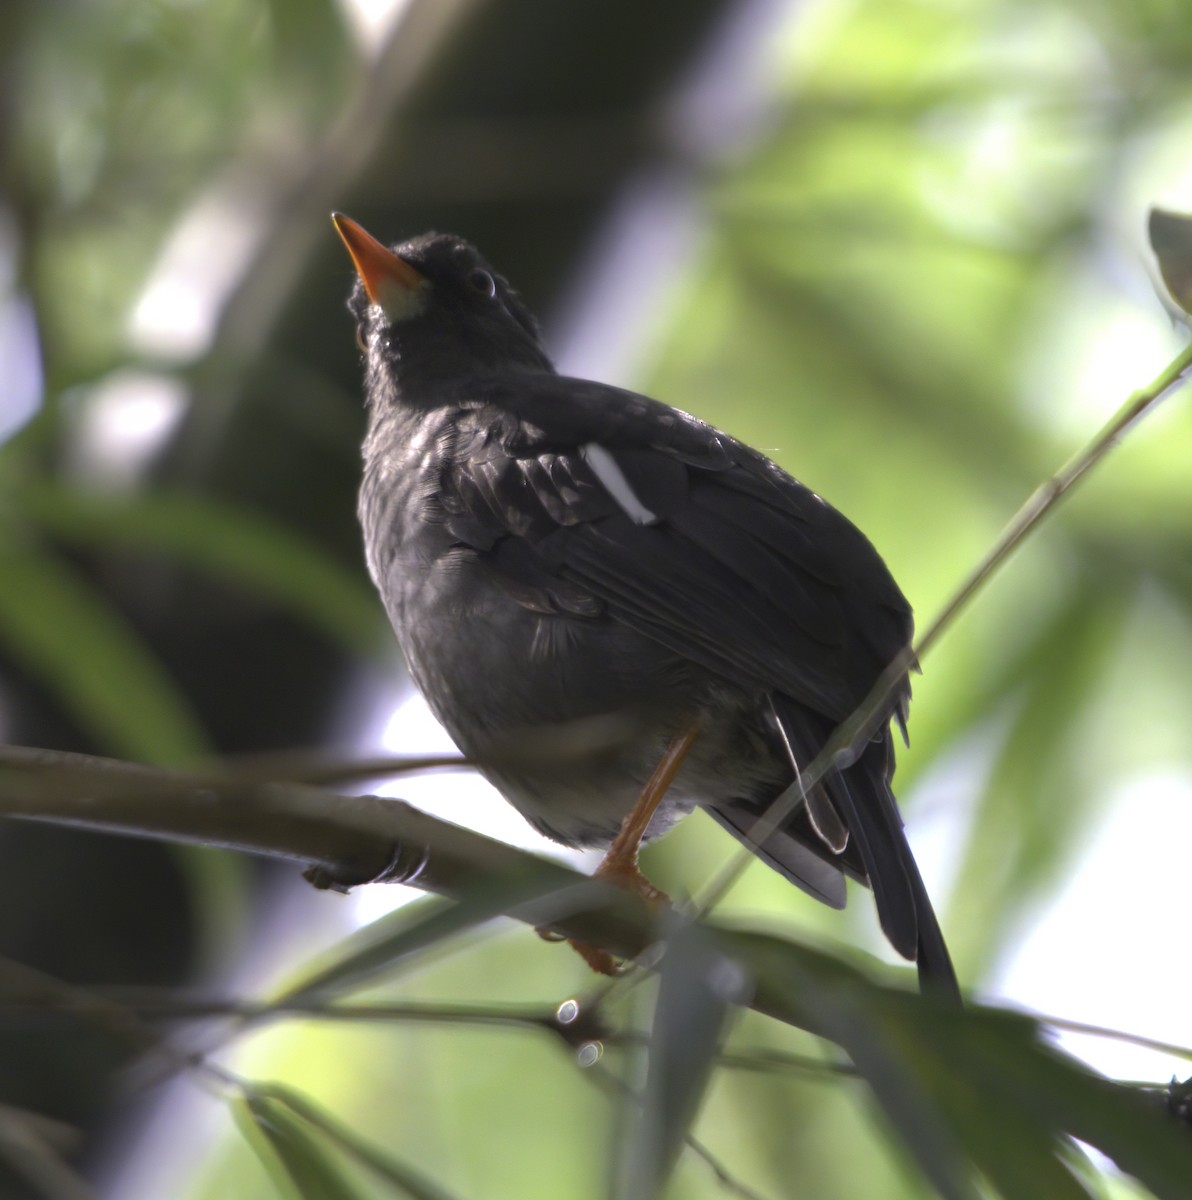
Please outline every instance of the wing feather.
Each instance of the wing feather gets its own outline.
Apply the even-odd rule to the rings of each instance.
[[[728,681],[770,697],[794,761],[809,762],[838,722],[848,716],[911,637],[910,609],[873,546],[843,516],[763,456],[697,420],[640,396],[594,383],[545,377],[485,386],[486,403],[465,410],[442,485],[449,528],[530,608],[619,621]],[[818,793],[754,851],[807,892],[834,906],[842,905],[844,873],[870,882],[883,929],[899,951],[954,987],[950,963],[889,787],[893,758],[887,729],[845,773],[825,778]],[[746,844],[763,803],[732,796],[709,811]],[[904,717],[909,686],[895,700],[894,717]],[[567,386],[567,404],[559,404],[559,385]]]

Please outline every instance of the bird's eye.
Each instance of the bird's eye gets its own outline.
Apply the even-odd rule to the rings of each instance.
[[[496,294],[496,283],[494,277],[487,271],[479,268],[472,271],[467,278],[471,288],[486,297],[492,299]]]

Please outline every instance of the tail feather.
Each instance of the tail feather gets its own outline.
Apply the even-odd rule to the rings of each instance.
[[[874,804],[858,802],[848,780],[843,773],[828,783],[864,865],[883,932],[897,951],[908,959],[915,960],[918,944],[918,925],[915,893],[906,869],[906,858],[899,843],[906,844],[900,825],[896,830],[880,811],[874,813]]]
[[[736,801],[707,808],[708,813],[764,862],[809,895],[832,908],[844,909],[846,901],[845,879],[840,866],[816,843],[809,824],[806,831],[799,830],[790,817],[783,826],[769,833],[759,844],[756,830],[764,818],[766,806]]]
[[[959,987],[944,938],[906,836],[889,782],[893,769],[893,757],[886,733],[884,741],[872,743],[849,769],[826,777],[820,784],[848,831],[847,858],[860,865],[872,889],[881,928],[897,952],[917,963],[922,988],[960,1000]],[[813,714],[785,697],[774,696],[774,710],[788,745],[803,756],[803,766],[820,749],[827,735]],[[814,839],[813,823],[801,814]]]
[[[916,894],[916,909],[919,928],[916,961],[921,990],[961,1003],[961,994],[958,979],[940,926],[924,883],[908,847],[907,853],[910,864],[911,881]]]

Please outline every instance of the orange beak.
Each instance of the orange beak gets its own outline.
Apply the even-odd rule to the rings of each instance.
[[[359,224],[343,214],[337,212],[332,214],[332,220],[352,259],[370,302],[386,309],[407,307],[410,295],[426,284],[426,277],[372,236]],[[406,303],[393,303],[403,296]]]

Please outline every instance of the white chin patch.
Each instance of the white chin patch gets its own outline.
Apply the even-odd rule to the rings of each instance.
[[[580,446],[581,455],[608,492],[632,521],[638,525],[652,524],[658,521],[657,515],[646,507],[637,496],[625,475],[610,452],[598,443],[592,442]]]
[[[397,323],[411,318],[423,312],[427,304],[429,283],[424,281],[413,288],[407,288],[396,282],[382,286],[378,306],[389,323]]]

